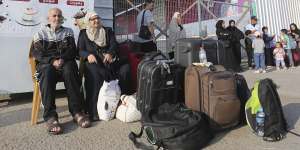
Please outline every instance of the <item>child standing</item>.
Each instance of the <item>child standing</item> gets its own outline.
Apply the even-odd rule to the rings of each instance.
[[[250,36],[251,36],[251,32],[252,31],[248,30],[246,31],[245,32],[245,36],[246,34],[245,41],[245,49],[247,54],[248,62],[248,66],[250,70],[251,70],[253,66],[252,65],[253,55],[252,40]]]
[[[273,54],[275,58],[276,62],[276,66],[277,70],[280,70],[280,63],[281,65],[284,69],[286,69],[285,62],[284,63],[285,52],[283,48],[282,47],[280,42],[277,42],[276,44],[276,48],[274,49]]]
[[[280,42],[282,43],[284,50],[285,48],[285,52],[286,52],[289,59],[289,63],[290,67],[294,68],[294,63],[292,53],[292,44],[290,39],[288,35],[288,31],[286,29],[282,29],[281,31]]]
[[[267,68],[272,68],[270,67],[274,66],[273,50],[272,46],[273,44],[273,40],[275,36],[270,36],[268,33],[268,27],[264,26],[262,29],[263,33],[263,36],[262,37],[265,43],[265,56],[266,64]]]
[[[266,73],[265,66],[265,56],[264,52],[265,44],[259,32],[257,32],[255,33],[256,39],[253,40],[252,46],[254,50],[254,55],[255,69],[256,69],[254,73]]]

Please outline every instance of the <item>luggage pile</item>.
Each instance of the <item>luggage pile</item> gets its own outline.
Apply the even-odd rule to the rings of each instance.
[[[224,52],[222,44],[216,40],[182,39],[177,42],[177,50],[175,53],[175,60],[170,60],[160,52],[143,57],[136,70],[137,80],[137,91],[135,99],[136,105],[130,105],[136,108],[135,115],[141,116],[140,120],[142,125],[140,133],[138,134],[132,132],[128,135],[130,139],[138,148],[141,143],[136,140],[141,137],[145,131],[148,142],[160,148],[176,150],[197,150],[206,146],[213,138],[215,134],[223,131],[233,129],[239,125],[243,125],[247,123],[256,135],[260,136],[267,141],[276,141],[280,140],[284,137],[287,130],[282,108],[279,97],[273,82],[269,79],[258,81],[251,94],[244,76],[226,70],[226,60],[221,57]],[[204,63],[196,63],[202,61],[199,54],[202,47],[205,47],[206,57]],[[125,116],[117,112],[117,116]],[[136,113],[137,109],[140,114]]]

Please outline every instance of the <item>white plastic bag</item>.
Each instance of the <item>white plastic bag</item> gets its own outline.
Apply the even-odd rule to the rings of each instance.
[[[98,97],[97,109],[99,117],[99,119],[106,121],[112,120],[114,118],[115,114],[120,98],[121,92],[120,88],[118,84],[118,80],[113,80],[109,82],[104,81],[104,82],[100,90]]]
[[[122,95],[121,98],[122,103],[118,108],[116,114],[116,118],[122,121],[122,122],[126,122],[126,123],[138,121],[141,119],[141,113],[137,110],[136,103],[136,95],[129,95],[131,96],[126,95]]]

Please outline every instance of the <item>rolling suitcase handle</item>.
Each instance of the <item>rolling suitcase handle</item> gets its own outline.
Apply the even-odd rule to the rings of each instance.
[[[161,56],[165,59],[168,59],[165,55],[160,52],[158,52],[154,54],[150,57],[146,59],[148,60],[146,61],[151,61],[155,59],[155,57],[160,56]]]
[[[211,63],[203,63],[205,64],[197,63],[193,63],[194,67],[195,66],[207,67],[209,70],[209,71],[213,72],[217,71],[217,68]]]

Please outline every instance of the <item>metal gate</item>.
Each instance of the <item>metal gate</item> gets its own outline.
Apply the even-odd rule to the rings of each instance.
[[[160,50],[165,51],[166,49],[166,41],[169,39],[166,37],[168,26],[174,13],[179,11],[182,15],[183,22],[187,33],[187,37],[207,37],[207,36],[211,37],[215,36],[215,24],[217,20],[221,19],[225,20],[227,24],[230,19],[236,20],[238,23],[238,27],[243,31],[244,26],[249,23],[250,17],[250,8],[251,0],[155,0],[155,7],[153,12],[156,26],[156,30],[155,30],[157,45]],[[115,30],[118,40],[121,41],[133,38],[133,35],[137,33],[136,24],[136,18],[138,14],[138,11],[143,9],[144,0],[114,0],[115,24]]]

